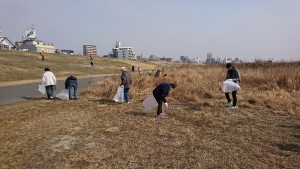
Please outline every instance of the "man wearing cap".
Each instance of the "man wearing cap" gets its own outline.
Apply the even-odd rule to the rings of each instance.
[[[234,67],[233,67],[231,63],[227,63],[226,66],[227,70],[227,74],[225,80],[230,79],[232,79],[234,83],[235,83],[239,84],[240,80],[240,74],[238,70]],[[227,101],[225,104],[225,106],[230,108],[231,109],[236,109],[237,99],[236,95],[237,91],[236,90],[232,92],[233,103],[231,106],[231,100],[229,94],[230,93],[225,93],[225,94]]]
[[[121,70],[122,71],[121,78],[121,85],[124,85],[124,95],[126,103],[129,103],[129,92],[130,86],[132,83],[131,77],[129,73],[127,72],[126,67],[122,67]]]

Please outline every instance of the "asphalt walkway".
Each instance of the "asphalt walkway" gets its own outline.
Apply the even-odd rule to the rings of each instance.
[[[4,105],[4,104],[16,102],[16,101],[33,100],[41,98],[45,98],[48,96],[42,94],[38,91],[38,87],[39,83],[33,83],[29,84],[25,84],[13,86],[10,86],[0,87],[0,105]],[[108,76],[94,77],[90,78],[78,79],[78,90],[87,88],[91,85],[93,81],[100,80],[102,80],[114,77],[110,75]],[[54,97],[58,93],[65,88],[64,84],[66,80],[61,80],[57,81],[56,89],[54,93]]]

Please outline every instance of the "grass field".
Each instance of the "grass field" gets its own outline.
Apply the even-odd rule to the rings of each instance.
[[[223,65],[175,65],[168,67],[164,73],[168,74],[166,79],[150,77],[145,75],[133,75],[133,84],[130,92],[131,104],[119,104],[111,101],[120,83],[119,78],[107,81],[96,82],[89,88],[79,92],[80,99],[75,101],[64,101],[56,99],[52,101],[41,98],[36,100],[9,104],[0,106],[0,168],[65,168],[85,168],[89,169],[98,168],[259,168],[300,168],[300,162],[300,63],[258,63],[237,65],[242,77],[241,89],[238,93],[238,110],[230,110],[223,106],[226,98],[219,87],[227,72]],[[170,109],[163,109],[167,114],[167,119],[155,118],[155,110],[148,114],[143,113],[142,101],[149,95],[154,87],[164,81],[177,82],[178,86],[167,99],[170,105]]]

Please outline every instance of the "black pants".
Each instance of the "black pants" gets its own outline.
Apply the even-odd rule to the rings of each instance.
[[[233,102],[233,106],[236,106],[237,102],[237,98],[236,95],[237,91],[233,91],[232,94]],[[226,98],[228,102],[232,102],[231,101],[229,94],[230,93],[225,93]]]
[[[163,102],[159,97],[155,96],[154,96],[158,104],[157,111],[157,115],[160,115],[162,112],[162,106]]]

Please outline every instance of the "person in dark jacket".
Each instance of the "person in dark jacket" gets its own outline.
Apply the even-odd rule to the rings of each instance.
[[[126,67],[122,67],[121,70],[122,71],[121,78],[121,85],[124,85],[124,95],[126,103],[129,103],[129,92],[130,86],[132,83],[131,77],[129,73],[127,72]]]
[[[227,63],[226,66],[227,70],[228,68],[227,74],[225,80],[230,79],[234,80],[232,81],[238,84],[240,83],[240,74],[238,70],[234,67],[233,67],[231,63]],[[232,93],[233,103],[231,106],[231,100],[229,94],[230,93],[225,93],[225,94],[227,101],[224,105],[232,109],[236,109],[237,99],[237,95],[236,97],[237,91],[233,91]]]
[[[168,104],[166,98],[168,95],[171,87],[172,88],[176,88],[177,86],[177,84],[175,83],[162,83],[158,85],[153,91],[153,95],[155,98],[158,104],[157,113],[157,117],[162,117],[166,115],[163,113],[162,112],[162,104],[164,103],[167,108],[168,106]]]
[[[77,79],[75,76],[70,76],[66,79],[65,84],[65,89],[69,89],[69,100],[72,100],[72,87],[74,90],[74,99],[76,100],[78,99],[77,86],[78,88]]]

